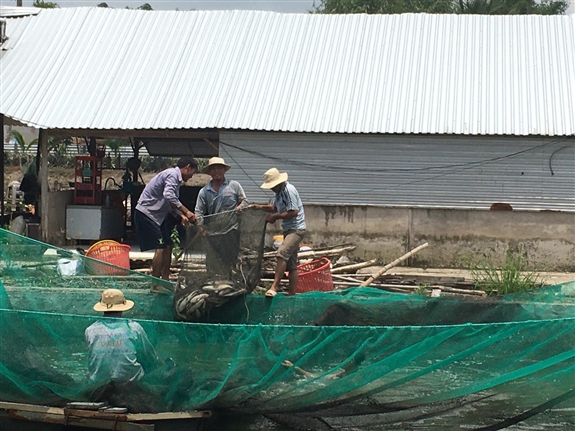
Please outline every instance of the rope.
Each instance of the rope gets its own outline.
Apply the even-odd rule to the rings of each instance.
[[[229,210],[218,212],[213,214],[209,214],[197,217],[200,218],[207,218],[216,216],[220,215],[225,214],[236,212],[236,209],[231,209],[233,210]]]

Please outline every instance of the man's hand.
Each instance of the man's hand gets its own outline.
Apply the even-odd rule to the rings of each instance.
[[[272,224],[276,222],[280,217],[280,215],[276,213],[277,214],[272,214],[268,216],[267,215],[266,221],[267,223]]]
[[[182,214],[181,216],[182,220],[181,223],[184,227],[185,226],[191,223],[195,223],[197,218],[196,218],[195,214],[190,211],[189,210],[186,214]]]

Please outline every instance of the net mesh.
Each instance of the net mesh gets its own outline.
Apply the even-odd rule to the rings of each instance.
[[[558,398],[564,411],[573,412],[575,377],[575,282],[497,298],[481,299],[431,298],[415,295],[395,294],[369,288],[354,288],[330,292],[310,292],[292,297],[279,295],[272,299],[259,294],[239,294],[202,315],[203,323],[181,322],[174,317],[174,296],[151,293],[149,288],[160,280],[133,272],[121,276],[63,275],[62,260],[83,262],[87,258],[0,229],[0,398],[5,401],[60,405],[68,401],[91,401],[98,390],[88,380],[88,353],[83,331],[102,316],[91,309],[105,288],[118,288],[137,305],[124,316],[140,323],[161,359],[159,366],[138,381],[123,386],[108,397],[113,404],[144,412],[177,411],[201,408],[224,408],[273,415],[277,420],[303,421],[303,427],[322,429],[327,420],[331,427],[345,429],[353,419],[354,426],[374,429],[387,423],[454,412],[463,424],[469,412],[489,405],[489,412],[479,421],[485,424],[531,410]],[[246,234],[240,242],[252,254],[245,269],[230,272],[231,287],[251,291],[261,259],[262,227],[256,216],[251,235]],[[195,286],[215,285],[213,276],[198,265],[204,252],[189,248],[180,281]]]
[[[184,256],[174,295],[174,315],[180,320],[194,322],[204,320],[214,308],[219,307],[253,291],[260,279],[265,238],[265,212],[253,209],[244,209],[239,215],[235,210],[204,217],[200,225],[189,225],[186,229],[184,244]],[[238,229],[226,230],[229,225],[238,225]]]

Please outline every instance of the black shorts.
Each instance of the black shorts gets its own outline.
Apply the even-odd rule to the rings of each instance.
[[[138,210],[135,210],[134,217],[135,229],[141,251],[145,251],[155,249],[161,249],[174,244],[171,238],[171,233],[174,227],[177,225],[178,219],[169,213],[165,218],[161,226],[159,226],[147,216]]]

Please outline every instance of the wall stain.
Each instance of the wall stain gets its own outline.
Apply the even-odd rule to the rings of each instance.
[[[354,213],[355,209],[348,207],[322,207],[325,217],[325,225],[327,228],[330,219],[335,219],[336,214],[339,209],[339,215],[343,216],[346,221],[350,223],[354,223]]]
[[[335,207],[322,207],[323,210],[325,215],[325,224],[326,228],[328,226],[330,217],[333,219],[335,218],[336,211]]]
[[[345,219],[346,217],[347,222],[354,223],[354,208],[352,207],[340,207],[339,209],[340,215],[342,215]]]

